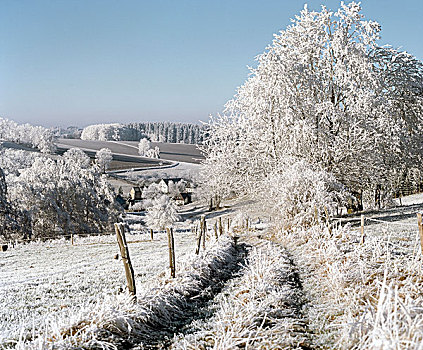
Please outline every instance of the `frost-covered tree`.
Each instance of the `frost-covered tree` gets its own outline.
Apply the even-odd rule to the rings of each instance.
[[[103,148],[96,152],[96,161],[102,172],[103,173],[105,173],[106,169],[108,169],[113,159],[112,153],[110,149],[106,148]]]
[[[90,159],[88,155],[80,149],[78,148],[72,148],[70,149],[64,153],[63,158],[65,158],[70,164],[72,163],[84,169],[87,169],[90,165]]]
[[[100,232],[107,228],[116,217],[118,210],[114,200],[114,195],[105,177],[98,173],[98,168],[89,166],[85,153],[80,153],[76,150],[71,150],[56,160],[49,158],[36,158],[32,166],[22,170],[19,176],[9,175],[9,194],[10,202],[15,204],[20,210],[28,212],[32,226],[32,231],[35,237],[41,237],[82,232]]]
[[[227,103],[224,115],[213,119],[210,123],[210,135],[204,148],[207,155],[203,176],[209,179],[208,186],[212,194],[224,195],[234,191],[238,193],[256,193],[262,190],[263,181],[275,170],[279,173],[302,159],[314,169],[320,169],[332,175],[354,192],[380,184],[389,184],[392,180],[393,169],[402,168],[407,160],[400,155],[409,152],[415,159],[421,159],[422,149],[420,137],[423,126],[421,108],[421,89],[423,74],[420,61],[390,49],[381,49],[377,44],[381,27],[378,23],[364,19],[359,4],[352,2],[347,5],[341,3],[341,8],[333,13],[323,6],[321,12],[309,11],[306,6],[287,29],[275,35],[273,42],[257,59],[257,67],[252,69],[250,78],[238,90],[234,98]]]
[[[4,118],[0,118],[0,139],[14,142],[28,146],[33,148],[37,148],[43,153],[53,153],[55,149],[54,136],[51,130],[44,128],[40,126],[33,126],[29,124],[18,124],[15,122]]]
[[[168,193],[171,197],[176,196],[184,192],[185,192],[186,187],[186,183],[187,184],[185,180],[181,180],[175,183],[174,181],[170,180],[168,183]]]
[[[330,174],[323,170],[311,169],[313,168],[303,160],[292,164],[284,169],[277,169],[269,173],[264,181],[263,186],[264,191],[260,195],[264,203],[270,205],[270,209],[278,214],[286,226],[296,225],[309,226],[318,223],[326,214],[336,214],[337,207],[341,204],[345,204],[347,199],[347,194],[343,186]]]
[[[148,139],[146,138],[141,138],[138,144],[138,151],[139,155],[143,156],[147,156],[147,153],[150,149],[150,143]]]
[[[145,156],[151,158],[156,158],[156,159],[160,158],[160,150],[158,146],[153,147],[155,148],[151,148],[146,151]]]
[[[159,198],[162,194],[159,185],[155,183],[152,183],[148,186],[143,188],[142,197],[144,200],[144,205],[145,207],[149,207],[153,205],[155,200]]]
[[[0,238],[6,239],[21,238],[31,238],[30,224],[30,220],[26,212],[20,212],[14,208],[8,200],[7,191],[7,186],[4,173],[0,167]]]
[[[152,158],[159,158],[160,150],[158,146],[153,147],[152,149],[151,146],[150,142],[147,138],[143,138],[139,140],[138,149],[138,153],[142,156]]]
[[[179,216],[177,213],[177,208],[175,202],[171,200],[168,196],[163,195],[153,200],[152,206],[147,209],[145,220],[148,227],[153,229],[162,230],[173,225],[177,221],[179,220]]]
[[[206,135],[206,126],[202,125],[185,123],[159,122],[142,122],[140,123],[131,123],[126,125],[122,124],[99,124],[87,126],[82,132],[81,138],[88,140],[118,140],[135,141],[144,138],[148,138],[152,141],[167,142],[179,142],[195,144],[201,143]]]
[[[2,168],[6,177],[10,174],[19,175],[22,170],[31,166],[35,159],[39,157],[44,157],[36,152],[30,152],[8,148],[0,148],[0,168]]]

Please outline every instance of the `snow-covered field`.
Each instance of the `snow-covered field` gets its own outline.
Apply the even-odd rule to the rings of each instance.
[[[62,319],[76,317],[79,311],[109,295],[115,294],[126,285],[122,261],[114,259],[118,249],[115,234],[92,237],[75,237],[73,247],[68,239],[44,242],[34,242],[27,244],[19,244],[0,254],[0,348],[20,338],[30,338],[32,329],[38,331],[47,322],[55,318]],[[135,273],[136,287],[140,291],[159,274],[168,270],[168,248],[167,235],[163,232],[155,234],[154,241],[150,241],[149,234],[126,235]],[[191,231],[175,233],[176,264],[186,256],[194,252],[195,239]]]

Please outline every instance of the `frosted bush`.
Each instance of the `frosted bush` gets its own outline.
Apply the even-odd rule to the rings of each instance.
[[[177,213],[176,204],[170,198],[165,195],[158,198],[153,200],[153,205],[148,208],[146,216],[146,223],[149,228],[158,229],[163,229],[172,226],[175,222],[179,220],[179,216]]]
[[[286,227],[297,226],[310,226],[317,223],[322,216],[326,214],[326,210],[330,214],[336,210],[337,206],[344,202],[346,197],[346,190],[335,179],[332,175],[323,170],[315,170],[308,164],[304,161],[297,161],[283,169],[277,169],[268,176],[264,182],[264,190],[262,195],[266,196],[265,201],[275,211],[280,215]]]

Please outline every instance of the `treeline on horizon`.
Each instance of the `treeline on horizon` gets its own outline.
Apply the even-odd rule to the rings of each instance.
[[[147,138],[154,142],[180,143],[191,144],[202,144],[207,135],[207,126],[191,123],[167,122],[133,122],[135,123],[121,124],[117,123],[109,124],[97,124],[88,126],[83,129],[80,137],[84,140],[120,141],[138,141],[143,138]]]

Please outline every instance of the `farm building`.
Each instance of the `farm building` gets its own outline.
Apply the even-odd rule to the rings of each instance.
[[[192,202],[191,193],[181,193],[173,197],[173,199],[177,205],[184,205],[188,204]]]
[[[130,197],[130,200],[133,201],[141,200],[142,198],[142,189],[140,187],[136,186],[135,186],[133,187],[132,187],[129,193]]]
[[[169,191],[171,185],[170,183],[176,184],[177,183],[183,180],[182,178],[171,178],[167,179],[161,179],[155,182],[157,183],[162,193],[166,194],[170,192]]]

